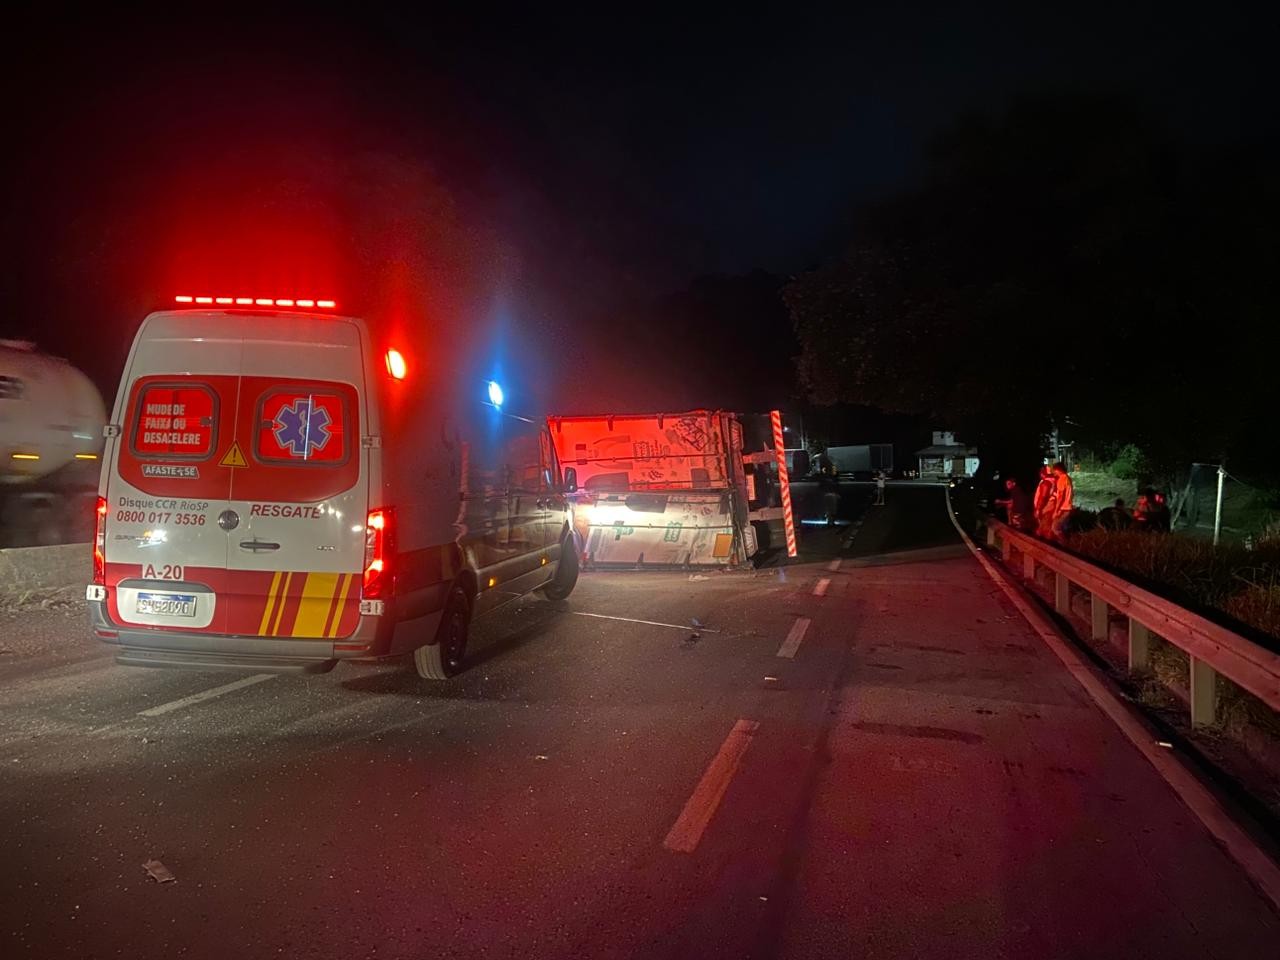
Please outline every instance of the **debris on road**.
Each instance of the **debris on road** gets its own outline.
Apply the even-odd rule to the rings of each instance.
[[[157,860],[148,860],[142,865],[151,878],[162,884],[176,881],[176,876],[161,862]]]
[[[546,755],[535,755],[533,759],[536,761],[546,761],[550,758]]]
[[[764,679],[765,682],[777,682],[778,678],[774,676],[765,676]]]
[[[710,580],[711,578],[705,575],[701,574],[691,574],[688,579],[691,582],[700,582]]]

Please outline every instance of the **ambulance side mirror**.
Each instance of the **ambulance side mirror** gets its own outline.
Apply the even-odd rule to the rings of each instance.
[[[570,493],[574,493],[578,491],[578,486],[576,468],[569,467],[564,469],[564,484],[565,492]]]

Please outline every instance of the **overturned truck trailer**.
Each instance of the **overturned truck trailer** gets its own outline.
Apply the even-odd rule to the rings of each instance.
[[[548,418],[549,429],[563,470],[577,482],[571,495],[575,531],[579,536],[585,563],[596,566],[733,566],[747,562],[758,551],[751,510],[756,483],[743,464],[742,422],[735,414],[700,410],[685,413]]]

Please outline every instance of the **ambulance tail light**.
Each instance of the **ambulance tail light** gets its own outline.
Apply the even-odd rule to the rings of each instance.
[[[93,561],[93,585],[105,585],[105,564],[106,522],[108,511],[107,499],[99,495],[96,502],[95,517],[95,531]]]
[[[395,520],[394,510],[386,507],[369,511],[365,529],[366,535],[362,595],[363,599],[386,599],[393,595],[395,574],[393,563]]]

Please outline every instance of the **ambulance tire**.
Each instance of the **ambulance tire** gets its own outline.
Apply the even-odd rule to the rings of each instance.
[[[571,533],[562,543],[560,559],[555,575],[543,588],[544,595],[548,600],[559,601],[566,599],[572,592],[578,580],[579,574],[579,558],[575,540]]]
[[[461,585],[455,583],[451,589],[434,642],[414,650],[414,662],[418,675],[424,679],[438,681],[449,680],[461,671],[466,649],[470,618],[470,604],[467,593]]]

